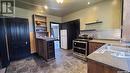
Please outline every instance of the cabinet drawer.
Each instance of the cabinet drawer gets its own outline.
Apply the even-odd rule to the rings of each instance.
[[[77,53],[86,54],[86,50],[77,48],[74,48],[73,51]]]

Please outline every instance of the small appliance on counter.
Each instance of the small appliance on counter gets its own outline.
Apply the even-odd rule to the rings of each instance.
[[[90,35],[82,34],[84,35],[79,35],[77,39],[73,40],[73,53],[75,56],[80,58],[81,59],[85,60],[85,62],[88,54],[88,41],[93,39],[93,37],[88,36]]]

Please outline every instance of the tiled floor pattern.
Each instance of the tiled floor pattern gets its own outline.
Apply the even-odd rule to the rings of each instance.
[[[87,73],[87,63],[74,57],[71,51],[69,50],[56,49],[55,51],[56,53],[56,59],[52,61],[48,62],[46,62],[42,59],[36,56],[34,56],[18,61],[12,62],[7,68],[7,72],[5,73]]]

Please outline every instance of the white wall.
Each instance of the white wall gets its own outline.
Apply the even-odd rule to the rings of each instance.
[[[29,10],[16,7],[15,8],[15,13],[11,15],[11,14],[6,15],[8,14],[5,15],[8,16],[19,17],[24,18],[28,18],[29,22],[29,27],[30,25],[29,29],[30,27],[30,32],[34,31],[33,30],[33,28],[32,15],[35,14],[42,15],[43,16],[47,16],[47,20],[48,24],[47,22],[48,26],[48,31],[49,29],[50,22],[56,22],[61,23],[62,22],[62,18],[57,16],[50,15],[46,14],[43,13],[45,12],[41,13],[37,12],[37,10]]]
[[[48,32],[50,29],[50,25],[49,27],[50,21],[53,22],[60,22],[58,23],[70,21],[76,19],[80,19],[80,26],[81,30],[88,29],[94,29],[92,28],[97,29],[120,29],[121,15],[121,0],[106,0],[104,1],[103,2],[92,5],[86,8],[70,14],[63,17],[60,17],[46,14],[44,11],[40,11],[42,9],[37,10],[33,9],[35,10],[30,10],[19,8],[16,7],[15,12],[15,14],[13,15],[6,15],[9,16],[14,16],[18,17],[27,18],[29,19],[29,25],[30,35],[31,47],[31,51],[32,53],[36,51],[35,45],[34,34],[33,30],[32,15],[34,14],[38,14],[45,16],[47,16],[48,20],[47,18],[48,24]],[[103,23],[98,25],[99,24],[95,25],[87,26],[84,25],[88,22],[96,21],[94,20],[99,20],[103,21]],[[41,12],[39,13],[38,11],[39,11]]]
[[[122,39],[123,41],[130,42],[130,3],[129,5],[130,1],[130,0],[124,0],[124,6],[123,10],[124,8],[123,15],[123,26]]]
[[[50,31],[50,22],[56,22],[61,23],[62,22],[62,18],[57,16],[50,15],[40,12],[41,13],[37,12],[37,10],[34,11],[20,8],[16,7],[15,8],[15,13],[11,15],[12,14],[6,14],[5,16],[17,17],[26,18],[29,20],[29,25],[30,37],[31,47],[31,51],[32,53],[36,52],[35,39],[34,40],[35,36],[34,38],[33,26],[32,15],[34,14],[38,14],[43,16],[47,16],[47,21],[48,31]]]
[[[121,11],[122,13],[121,8],[121,0],[105,0],[105,1],[92,5],[91,5],[88,7],[79,11],[75,12],[65,16],[62,18],[63,22],[64,22],[76,19],[80,19],[80,28],[81,30],[88,29],[120,29],[121,21]],[[96,20],[102,21],[104,22],[100,24],[90,25],[85,26],[87,25],[85,25],[86,23],[96,21]]]

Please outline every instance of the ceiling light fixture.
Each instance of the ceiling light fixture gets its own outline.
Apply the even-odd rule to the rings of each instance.
[[[46,9],[48,9],[48,6],[46,5],[43,7]]]
[[[56,3],[62,4],[64,0],[55,0],[58,2]]]
[[[91,2],[88,2],[88,6],[90,3]]]

